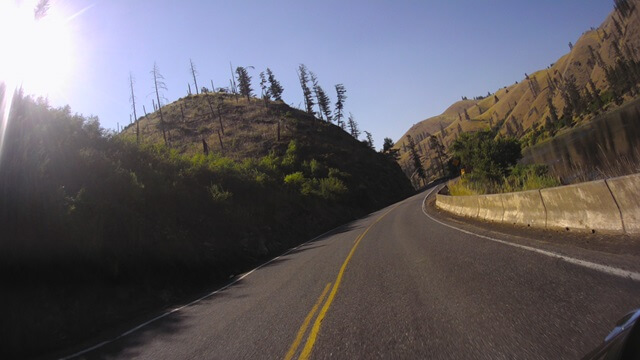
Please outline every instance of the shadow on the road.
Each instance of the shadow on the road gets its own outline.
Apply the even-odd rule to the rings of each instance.
[[[189,312],[185,311],[177,311],[154,321],[152,316],[147,319],[141,319],[138,324],[144,324],[146,320],[152,322],[133,332],[117,338],[116,340],[94,350],[76,357],[76,359],[102,359],[125,358],[135,358],[141,356],[142,348],[153,342],[155,338],[162,337],[164,342],[175,342],[177,347],[183,340],[179,334],[188,326]],[[291,260],[291,256],[304,252],[326,246],[322,241],[330,239],[334,236],[363,228],[363,226],[357,224],[358,220],[336,228],[309,241],[301,246],[263,264],[260,268],[274,267]],[[203,292],[193,298],[201,300],[187,307],[210,303],[217,299],[240,299],[249,296],[233,290],[244,287],[244,279],[238,279],[239,274],[225,282],[217,285],[219,291],[207,296],[208,292]],[[131,328],[122,330],[123,335]],[[178,308],[182,304],[177,304],[173,308]],[[115,334],[111,339],[119,335]],[[160,313],[154,316],[161,316]],[[130,327],[138,326],[134,324]]]

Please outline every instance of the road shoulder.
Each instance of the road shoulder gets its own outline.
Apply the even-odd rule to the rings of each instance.
[[[573,231],[559,231],[488,222],[453,215],[435,207],[435,190],[427,195],[422,207],[424,212],[435,219],[451,226],[476,234],[501,240],[520,245],[532,247],[566,256],[584,260],[629,271],[640,272],[640,237],[625,235],[610,235],[598,233],[593,234]],[[484,239],[478,238],[479,242]]]

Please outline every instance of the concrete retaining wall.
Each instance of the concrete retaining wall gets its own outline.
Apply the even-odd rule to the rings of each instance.
[[[640,233],[640,175],[636,174],[607,180],[607,183],[620,210],[623,224],[626,232],[632,234],[636,234]]]
[[[597,230],[616,233],[623,233],[622,221],[618,207],[605,181],[601,180],[592,182],[540,190],[541,195],[547,212],[547,228],[565,228],[588,231]]]
[[[640,173],[629,176],[545,189],[503,194],[468,196],[449,196],[437,194],[436,204],[439,208],[457,215],[491,221],[543,228],[566,228],[581,231],[596,231],[608,233],[617,233],[640,234]]]
[[[547,214],[539,190],[532,190],[522,192],[502,194],[503,201],[505,212],[504,210],[503,222],[518,225],[546,228],[546,222]]]

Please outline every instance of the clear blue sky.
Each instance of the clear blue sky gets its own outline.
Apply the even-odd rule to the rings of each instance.
[[[131,70],[136,80],[135,89],[142,114],[142,104],[151,109],[152,82],[149,73],[155,60],[166,80],[168,91],[165,96],[170,102],[185,95],[191,78],[188,70],[189,58],[193,59],[200,73],[199,82],[208,87],[211,78],[217,86],[227,86],[230,78],[229,61],[235,66],[253,66],[254,89],[258,88],[258,73],[269,66],[286,89],[283,95],[285,102],[298,106],[303,100],[296,73],[296,66],[302,62],[318,75],[321,84],[335,100],[334,84],[343,83],[348,91],[346,110],[353,113],[361,128],[373,133],[376,147],[380,147],[385,136],[396,140],[414,123],[440,113],[461,96],[482,95],[522,79],[524,75],[547,66],[568,51],[568,41],[575,42],[583,31],[600,25],[612,8],[612,0],[554,0],[358,1],[234,1],[60,0],[52,4],[71,14],[93,5],[71,21],[74,33],[74,68],[62,91],[48,95],[53,105],[69,104],[74,112],[98,116],[103,127],[115,129],[117,123],[128,124],[130,113],[128,75]]]

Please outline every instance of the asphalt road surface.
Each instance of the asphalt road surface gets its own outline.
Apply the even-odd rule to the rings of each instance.
[[[224,289],[75,358],[138,359],[379,359],[577,359],[600,343],[620,317],[630,310],[640,307],[640,281],[615,275],[524,248],[512,246],[451,228],[433,220],[422,211],[425,192],[339,228],[299,247],[243,277]],[[565,256],[616,267],[617,256],[599,256],[597,252],[558,248]],[[555,251],[551,245],[531,239],[525,246]],[[494,235],[509,243],[523,243],[508,236]],[[621,254],[619,263],[624,265],[625,257]]]

